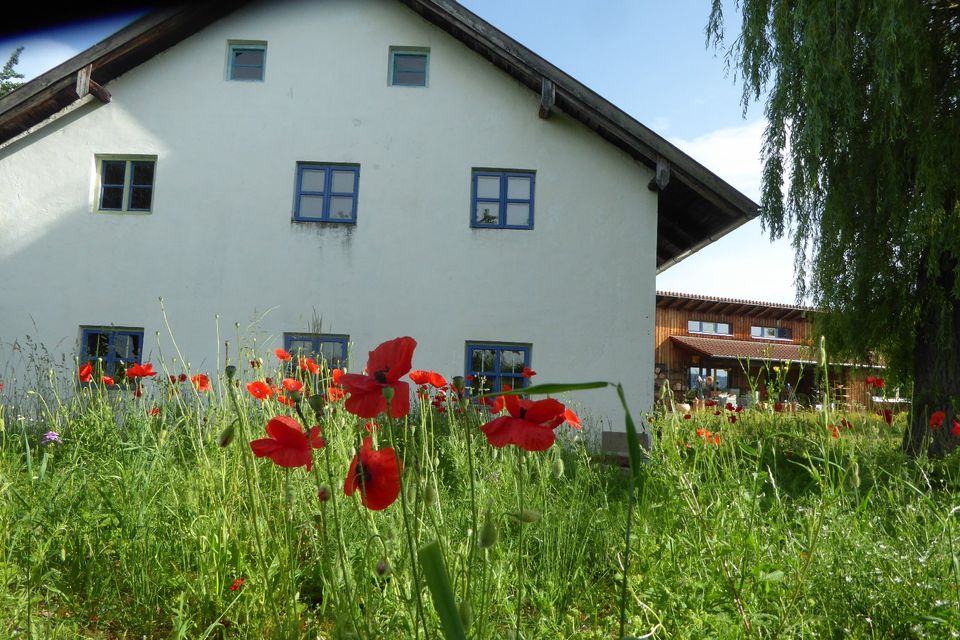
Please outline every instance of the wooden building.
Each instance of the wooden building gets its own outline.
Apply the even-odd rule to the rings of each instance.
[[[825,391],[829,391],[834,402],[852,409],[871,406],[871,394],[865,383],[866,376],[883,374],[874,367],[843,363],[830,363],[825,381],[823,371],[817,365],[819,348],[812,327],[815,310],[810,307],[667,292],[656,292],[655,366],[655,392],[660,399],[668,395],[663,386],[668,385],[670,394],[679,401],[700,396],[717,396],[744,404],[760,401],[795,403],[801,406],[812,406],[822,401]]]

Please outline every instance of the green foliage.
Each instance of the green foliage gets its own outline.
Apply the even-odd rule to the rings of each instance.
[[[821,324],[835,351],[865,359],[879,353],[906,380],[914,374],[916,341],[931,341],[957,367],[960,278],[955,277],[960,251],[960,144],[960,4],[947,0],[929,0],[924,2],[805,0],[782,2],[743,0],[741,32],[726,53],[742,79],[744,108],[769,90],[765,113],[769,122],[763,146],[762,219],[774,238],[790,230],[795,251],[799,295],[809,294],[818,306],[830,312]],[[722,0],[715,0],[707,29],[708,40],[720,45],[723,39]]]
[[[21,46],[12,52],[7,62],[0,71],[0,98],[19,87],[22,83],[21,81],[25,75],[16,72],[14,68],[18,63],[20,53],[24,50]]]

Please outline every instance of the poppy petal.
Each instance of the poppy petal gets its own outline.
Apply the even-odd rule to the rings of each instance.
[[[553,421],[558,417],[562,418],[565,410],[565,406],[555,399],[550,398],[534,402],[527,408],[524,419],[535,424],[542,424]]]
[[[412,364],[412,356],[417,343],[412,337],[404,336],[385,342],[369,353],[366,370],[372,374],[384,370],[387,382],[392,383],[410,371]]]

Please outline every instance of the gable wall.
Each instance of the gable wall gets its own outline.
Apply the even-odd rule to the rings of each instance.
[[[86,105],[0,150],[0,267],[6,275],[0,318],[0,341],[8,344],[29,333],[56,352],[75,353],[82,323],[144,327],[147,360],[176,357],[157,303],[162,295],[178,348],[195,371],[216,371],[219,341],[233,338],[235,322],[261,353],[280,345],[282,331],[305,331],[317,315],[325,332],[349,334],[354,346],[351,370],[361,370],[368,350],[396,335],[412,335],[420,342],[413,365],[453,375],[463,373],[465,340],[532,342],[532,363],[542,380],[622,379],[637,410],[651,405],[656,221],[656,195],[645,188],[651,172],[567,117],[538,118],[538,97],[443,32],[393,1],[251,4],[110,83],[112,103]],[[343,227],[291,222],[297,161],[360,163],[358,225]],[[536,170],[535,230],[475,230],[469,227],[470,177],[473,166]],[[158,157],[152,215],[93,214],[96,154],[154,154]],[[392,45],[430,47],[430,88],[388,87],[388,48]],[[264,83],[225,81],[227,39],[268,41]],[[584,414],[613,418],[617,430],[622,423],[611,392],[579,395]],[[6,353],[0,374],[10,379],[23,357]]]

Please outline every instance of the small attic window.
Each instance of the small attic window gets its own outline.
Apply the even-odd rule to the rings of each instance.
[[[265,66],[266,42],[228,42],[228,63],[227,76],[228,80],[245,81],[264,81]]]
[[[394,86],[428,87],[429,49],[390,47],[390,84]]]

